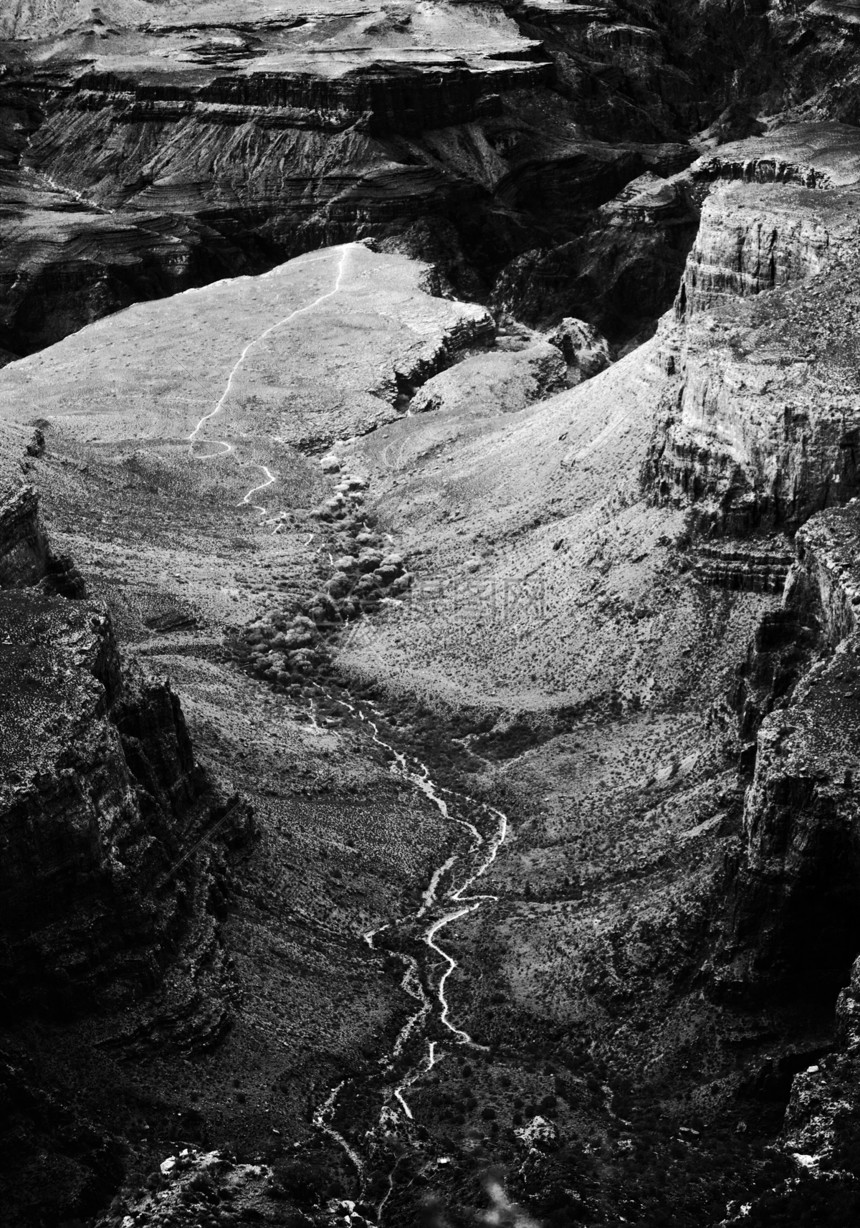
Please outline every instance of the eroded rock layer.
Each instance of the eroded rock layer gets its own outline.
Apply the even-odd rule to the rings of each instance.
[[[196,869],[190,856],[216,818],[224,834],[236,834],[246,816],[241,805],[221,806],[194,757],[178,700],[164,681],[147,680],[124,672],[109,617],[80,597],[82,586],[76,570],[55,560],[40,520],[34,488],[21,485],[0,506],[0,612],[3,640],[0,719],[3,753],[0,817],[3,853],[0,892],[3,901],[2,988],[5,1010],[73,1006],[153,988],[195,911],[207,905],[191,885]]]
[[[738,81],[759,89],[781,53],[769,30],[767,4],[669,4],[664,13],[645,3],[612,3],[602,6],[447,4],[301,9],[285,0],[249,15],[230,2],[163,4],[130,1],[106,6],[20,4],[2,17],[0,52],[9,67],[0,88],[4,256],[0,268],[5,304],[0,345],[11,353],[27,353],[114,309],[233,273],[256,271],[308,249],[358,237],[397,238],[415,254],[416,226],[430,236],[456,284],[485,292],[506,264],[497,297],[534,322],[589,311],[589,321],[627,341],[668,305],[695,224],[688,201],[673,188],[626,191],[626,184],[644,174],[670,176],[688,166],[700,150],[688,138],[708,124],[707,144],[759,130],[736,99]],[[621,193],[605,215],[593,212]]]
[[[854,193],[846,190],[730,185],[715,191],[705,204],[699,234],[689,259],[676,306],[677,326],[663,332],[663,362],[670,378],[663,398],[665,416],[655,435],[644,473],[656,499],[691,506],[701,527],[724,534],[796,528],[815,511],[850,500],[858,491],[855,449],[858,404],[850,367],[855,326],[850,285],[856,260],[857,234]]]

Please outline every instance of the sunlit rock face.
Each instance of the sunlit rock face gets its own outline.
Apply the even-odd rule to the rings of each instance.
[[[673,315],[664,322],[662,359],[668,376],[662,424],[658,425],[644,470],[645,480],[656,500],[689,506],[703,531],[734,534],[795,529],[817,510],[846,502],[858,492],[856,396],[850,371],[855,300],[850,288],[858,260],[855,183],[860,173],[857,141],[849,142],[842,127],[798,126],[783,146],[784,163],[821,169],[823,187],[807,188],[790,181],[716,184],[703,206],[700,229],[688,260]],[[694,178],[713,162],[704,161],[691,169]]]
[[[588,310],[588,321],[629,340],[669,304],[692,232],[689,203],[668,198],[628,208],[623,197],[609,219],[590,216],[641,174],[673,175],[697,156],[688,136],[723,113],[752,47],[771,57],[764,11],[729,1],[698,6],[672,5],[666,15],[638,5],[501,7],[489,4],[318,5],[307,11],[285,0],[247,7],[225,0],[207,3],[118,0],[95,7],[69,3],[19,3],[0,16],[0,57],[9,67],[0,81],[0,193],[5,205],[2,218],[0,349],[27,354],[113,310],[230,274],[258,271],[303,251],[357,237],[403,238],[404,249],[426,258],[429,244],[460,292],[488,294],[503,267],[526,254],[505,276],[500,295],[534,316],[534,296],[553,281],[552,321]],[[545,270],[534,240],[552,250],[596,229],[596,236]]]
[[[6,291],[0,342],[13,353],[29,352],[116,308],[234,273],[262,270],[281,258],[353,237],[404,229],[423,215],[459,217],[466,230],[506,167],[485,127],[501,122],[505,99],[515,90],[538,91],[552,83],[553,65],[500,9],[475,5],[321,9],[309,17],[285,3],[265,5],[249,19],[242,6],[139,4],[102,8],[88,26],[78,6],[21,10],[6,19],[6,54],[16,71],[4,81],[1,104],[7,117],[4,240],[0,277]]]

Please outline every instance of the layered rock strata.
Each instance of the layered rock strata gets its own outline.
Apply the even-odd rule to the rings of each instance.
[[[31,352],[109,311],[230,273],[254,272],[307,250],[357,237],[408,236],[421,227],[436,235],[443,262],[463,293],[489,284],[512,257],[525,257],[506,271],[497,295],[535,321],[539,305],[553,317],[589,313],[589,322],[629,340],[667,306],[693,230],[689,205],[670,187],[644,202],[641,187],[595,219],[592,213],[643,172],[671,176],[694,160],[689,133],[723,116],[743,80],[751,87],[766,78],[770,45],[764,4],[670,4],[665,13],[637,3],[595,6],[450,4],[317,8],[309,15],[278,2],[251,16],[230,3],[154,5],[141,0],[84,11],[73,5],[20,4],[2,17],[0,53],[9,66],[0,88],[0,109],[7,120],[0,138],[3,318],[0,322],[0,347],[14,354]],[[718,133],[744,134],[750,126],[726,120]]]
[[[248,818],[241,804],[219,802],[195,760],[178,699],[164,681],[147,680],[123,670],[109,617],[92,605],[59,595],[79,590],[77,572],[55,561],[38,515],[36,493],[25,485],[0,504],[0,666],[0,737],[4,751],[0,784],[0,895],[3,901],[0,971],[5,1009],[73,1007],[153,989],[184,933],[203,916],[208,945],[216,941],[208,900],[214,879],[202,865],[212,858],[207,848],[194,857],[212,827],[222,839],[241,831]]]
[[[754,736],[754,772],[745,800],[742,856],[730,895],[728,933],[720,982],[741,995],[800,994],[810,1003],[819,995],[826,1001],[844,982],[860,946],[860,800],[856,769],[860,747],[860,712],[856,698],[859,679],[856,611],[860,603],[857,550],[860,516],[855,503],[812,518],[797,534],[797,563],[787,585],[783,610],[762,627],[745,671],[742,732]]]
[[[734,534],[795,529],[815,511],[847,501],[859,491],[855,438],[860,419],[849,357],[855,323],[851,288],[857,256],[856,198],[850,191],[732,185],[717,190],[705,203],[699,235],[690,256],[676,306],[676,327],[664,331],[662,359],[668,377],[660,420],[643,473],[656,501],[690,507],[695,523],[704,531]]]
[[[790,1175],[760,1198],[732,1207],[726,1223],[760,1225],[809,1217],[820,1223],[851,1223],[860,1207],[858,1056],[860,1052],[860,960],[860,800],[856,778],[860,736],[857,696],[860,673],[858,638],[860,512],[856,503],[814,516],[797,534],[797,562],[787,586],[783,609],[763,622],[744,671],[742,733],[753,733],[755,769],[744,805],[743,846],[730,890],[727,934],[716,964],[718,987],[743,1004],[792,1005],[802,1022],[829,1012],[835,996],[835,1027],[825,1048],[810,1054],[794,1078],[779,1144],[791,1163]]]
[[[497,308],[538,327],[546,327],[569,315],[582,316],[616,342],[627,341],[644,330],[671,305],[698,222],[698,210],[686,175],[665,173],[678,166],[673,158],[657,166],[658,174],[639,163],[635,177],[616,195],[597,208],[580,235],[556,246],[531,250],[520,255],[500,272],[492,299]]]
[[[403,12],[322,9],[311,23],[278,4],[250,23],[229,4],[166,12],[146,4],[117,12],[96,41],[68,15],[52,14],[61,43],[27,41],[27,34],[51,31],[51,16],[24,12],[7,30],[17,41],[4,48],[14,71],[3,84],[1,105],[19,139],[5,141],[4,229],[6,308],[0,345],[14,353],[28,352],[134,299],[155,297],[230,273],[259,271],[293,254],[346,239],[407,227],[423,214],[469,221],[505,167],[482,127],[500,118],[504,99],[513,89],[538,90],[552,83],[553,65],[498,9],[408,6]],[[39,321],[34,303],[47,301],[49,320]]]

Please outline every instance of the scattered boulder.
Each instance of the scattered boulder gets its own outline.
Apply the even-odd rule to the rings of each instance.
[[[582,320],[567,316],[547,337],[548,342],[558,348],[567,364],[573,382],[578,383],[594,376],[611,364],[612,358],[609,343],[593,326]]]

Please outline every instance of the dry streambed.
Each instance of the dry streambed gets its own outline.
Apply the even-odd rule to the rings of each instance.
[[[448,997],[450,976],[461,966],[445,946],[447,929],[496,899],[475,887],[494,862],[507,834],[508,817],[495,806],[444,785],[424,759],[398,749],[380,708],[367,697],[361,699],[342,686],[331,666],[331,647],[350,622],[404,597],[413,579],[401,554],[388,550],[365,505],[367,481],[345,473],[337,483],[333,494],[315,514],[333,549],[327,551],[331,574],[295,613],[274,613],[251,624],[233,646],[239,658],[250,673],[305,705],[314,725],[347,723],[363,731],[388,760],[391,773],[424,794],[451,827],[453,838],[411,912],[363,934],[366,944],[399,971],[401,989],[413,1005],[389,1047],[364,1074],[343,1079],[330,1088],[313,1113],[313,1124],[339,1148],[355,1175],[361,1211],[347,1210],[356,1223],[380,1221],[394,1186],[396,1171],[406,1153],[420,1151],[427,1138],[409,1103],[410,1089],[440,1061],[451,1046],[482,1048],[456,1020]],[[340,461],[328,455],[322,465],[330,473],[340,473]]]
[[[396,959],[404,968],[401,987],[416,1004],[399,1031],[389,1052],[378,1059],[378,1073],[337,1084],[317,1110],[313,1122],[339,1145],[357,1170],[360,1198],[376,1203],[376,1219],[381,1219],[404,1148],[419,1149],[418,1126],[408,1100],[409,1089],[443,1057],[448,1045],[479,1047],[471,1035],[453,1020],[447,981],[460,964],[444,947],[445,929],[496,898],[474,890],[476,884],[494,862],[507,833],[507,815],[494,807],[439,784],[426,763],[406,756],[380,735],[381,715],[373,705],[363,704],[345,693],[336,700],[346,713],[369,729],[373,742],[391,757],[390,771],[420,790],[437,807],[443,818],[461,830],[460,848],[442,861],[432,874],[416,911],[363,935],[369,946]],[[469,839],[463,849],[462,835]]]

